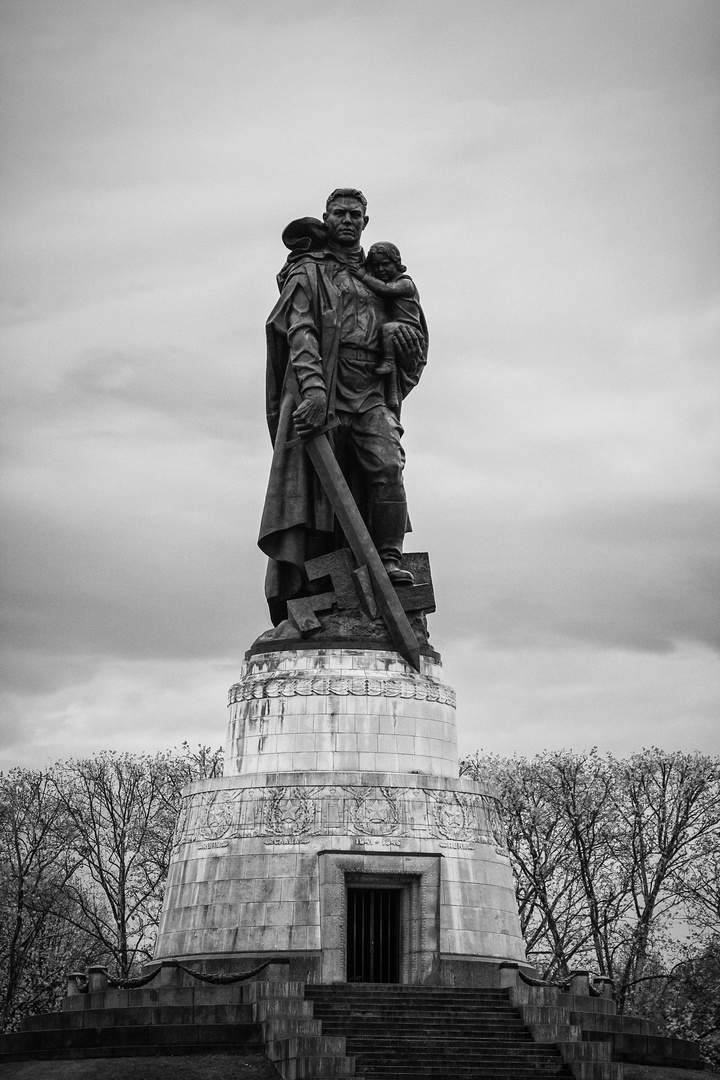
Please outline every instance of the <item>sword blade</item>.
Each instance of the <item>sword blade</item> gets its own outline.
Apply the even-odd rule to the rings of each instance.
[[[396,592],[391,582],[330,445],[327,435],[319,434],[306,440],[304,444],[350,547],[359,566],[367,565],[375,591],[378,606],[397,650],[416,670],[420,672],[420,649],[415,635]]]

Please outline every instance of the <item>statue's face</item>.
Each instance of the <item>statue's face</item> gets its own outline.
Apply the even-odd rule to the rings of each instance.
[[[327,227],[330,241],[338,245],[350,247],[358,247],[361,235],[368,222],[362,203],[352,198],[336,198],[322,217]]]
[[[400,271],[393,261],[384,253],[378,252],[373,254],[371,259],[366,260],[366,268],[376,277],[386,283],[394,281],[399,275]]]

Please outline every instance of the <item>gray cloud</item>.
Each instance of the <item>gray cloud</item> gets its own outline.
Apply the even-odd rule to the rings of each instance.
[[[368,240],[395,240],[420,288],[431,325],[431,364],[404,411],[414,547],[430,550],[439,600],[432,635],[469,701],[485,696],[493,724],[527,738],[533,714],[551,742],[580,711],[579,737],[617,747],[657,725],[670,737],[673,713],[694,739],[707,735],[717,690],[714,544],[718,492],[716,418],[718,167],[716,52],[719,8],[704,0],[530,5],[497,0],[380,4],[188,2],[172,12],[156,1],[122,10],[107,2],[5,4],[3,377],[6,760],[103,745],[167,745],[182,726],[221,733],[222,683],[267,620],[262,599],[263,562],[254,544],[270,457],[263,406],[264,320],[277,295],[274,277],[285,256],[278,234],[291,217],[320,211],[329,188],[358,183],[370,197]],[[484,728],[473,704],[463,721],[466,738],[480,739]]]

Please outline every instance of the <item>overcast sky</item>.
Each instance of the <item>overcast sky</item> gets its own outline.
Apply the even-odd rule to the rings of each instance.
[[[719,214],[718,57],[720,5],[714,0],[364,0],[0,0],[3,46],[3,495],[4,667],[0,766],[35,765],[108,747],[139,750],[224,741],[226,693],[252,640],[269,625],[263,597],[264,560],[255,544],[271,454],[264,416],[264,321],[277,295],[274,277],[285,257],[279,234],[292,217],[320,213],[335,186],[361,186],[370,204],[365,242],[396,242],[421,293],[431,332],[429,367],[404,410],[413,549],[430,551],[438,605],[430,633],[457,693],[461,750],[532,753],[547,748],[720,750],[717,659]]]

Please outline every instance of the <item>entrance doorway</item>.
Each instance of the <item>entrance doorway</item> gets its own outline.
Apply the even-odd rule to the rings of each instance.
[[[400,919],[402,890],[386,888],[347,888],[347,982],[363,982],[396,983],[400,981]]]

